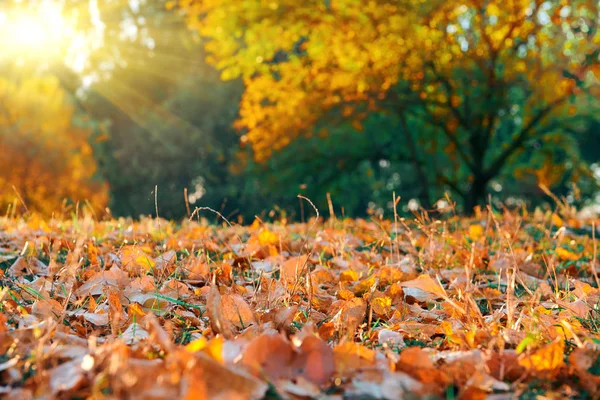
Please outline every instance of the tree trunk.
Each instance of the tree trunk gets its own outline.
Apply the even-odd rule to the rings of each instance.
[[[485,197],[487,190],[487,184],[489,180],[484,177],[476,176],[469,190],[465,193],[464,200],[465,212],[468,214],[472,214],[475,207],[479,205],[483,205],[485,201]]]
[[[420,183],[420,188],[418,197],[421,207],[427,210],[431,209],[431,204],[428,179],[423,167],[418,157],[418,149],[414,139],[408,127],[405,115],[403,113],[402,109],[398,114],[400,123],[409,147],[411,161],[414,167]]]

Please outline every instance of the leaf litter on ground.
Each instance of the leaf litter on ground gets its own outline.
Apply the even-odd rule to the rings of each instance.
[[[203,221],[186,221],[179,225],[156,219],[95,221],[88,217],[73,221],[42,221],[38,218],[0,218],[0,393],[7,398],[255,399],[430,398],[494,399],[532,396],[592,398],[600,396],[600,292],[597,279],[598,253],[592,228],[600,221],[580,218],[573,210],[562,209],[560,216],[550,212],[479,212],[473,217],[441,216],[436,220],[423,213],[413,220],[313,220],[306,224],[264,223],[257,221],[249,226],[212,226]]]

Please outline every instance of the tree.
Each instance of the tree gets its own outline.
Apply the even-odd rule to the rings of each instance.
[[[134,8],[127,4],[120,7],[108,7],[103,1],[99,5],[98,18],[105,22],[102,51],[92,54],[88,73],[97,78],[81,98],[85,107],[102,125],[97,131],[94,145],[102,174],[111,187],[110,209],[115,216],[134,216],[156,214],[154,189],[158,187],[156,198],[160,217],[179,219],[187,215],[184,189],[188,192],[189,207],[208,206],[221,212],[228,217],[243,215],[251,219],[261,212],[265,204],[272,204],[273,196],[266,200],[255,176],[251,176],[238,160],[248,152],[239,148],[239,137],[232,126],[238,112],[239,99],[243,88],[240,82],[222,83],[215,69],[203,62],[202,45],[197,34],[189,31],[181,19],[164,9],[150,4]],[[98,76],[99,66],[105,64],[107,59],[115,61],[104,77]],[[123,25],[136,25],[135,34],[122,36]]]
[[[599,48],[599,4],[595,1],[485,0],[427,2],[380,0],[312,0],[299,2],[294,0],[180,0],[178,4],[186,15],[188,24],[206,38],[207,60],[221,70],[222,80],[242,78],[245,85],[237,127],[245,132],[241,139],[252,146],[256,161],[264,163],[276,152],[303,138],[327,134],[322,122],[349,121],[360,132],[366,118],[374,113],[386,114],[395,119],[399,134],[392,140],[405,144],[393,161],[409,162],[422,185],[420,199],[425,206],[432,202],[429,186],[436,185],[448,188],[460,196],[467,211],[483,202],[492,181],[512,176],[517,163],[529,162],[538,155],[539,142],[556,143],[576,124],[590,120],[598,108]],[[551,162],[528,173],[543,183],[561,180]],[[565,163],[579,162],[579,158],[565,157]]]
[[[107,186],[95,180],[96,165],[91,147],[88,142],[89,131],[75,120],[74,107],[65,91],[61,88],[57,79],[53,77],[31,77],[18,82],[0,79],[0,156],[0,206],[5,209],[10,204],[22,201],[27,209],[49,215],[63,211],[64,200],[77,201],[88,201],[97,209],[104,207],[107,201]]]

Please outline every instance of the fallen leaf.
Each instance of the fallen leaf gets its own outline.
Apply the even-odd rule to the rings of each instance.
[[[351,371],[363,368],[375,366],[375,360],[376,354],[373,350],[369,349],[364,346],[357,343],[348,342],[334,347],[335,372],[337,376],[344,376]]]
[[[71,391],[82,385],[84,381],[84,374],[82,369],[80,360],[74,360],[63,363],[49,371],[50,378],[49,379],[51,393],[56,395],[61,392],[66,392]]]
[[[419,289],[423,291],[434,295],[438,297],[446,297],[446,293],[439,283],[433,279],[428,275],[421,275],[415,279],[410,281],[402,282],[401,285],[406,288],[412,288]]]
[[[33,304],[31,313],[41,319],[51,318],[56,320],[62,313],[62,305],[57,301],[53,299],[49,299],[47,300],[38,300]]]
[[[207,296],[206,311],[209,318],[212,329],[216,334],[222,334],[226,339],[230,339],[234,337],[233,325],[229,319],[225,318],[223,310],[221,294],[216,286],[212,285]]]
[[[107,313],[95,313],[87,312],[82,314],[83,318],[87,321],[97,326],[105,326],[109,324],[109,318]]]
[[[400,347],[404,347],[405,345],[402,334],[388,329],[382,329],[378,331],[378,342],[381,344],[387,343],[390,345]]]
[[[385,316],[390,312],[392,304],[392,301],[390,297],[384,296],[386,297],[378,297],[372,300],[371,302],[371,306],[376,315],[381,316]]]
[[[280,279],[289,284],[295,283],[299,276],[303,271],[308,259],[308,255],[305,255],[297,257],[293,257],[287,260],[281,265],[280,270]]]
[[[551,343],[520,359],[518,364],[530,370],[539,371],[551,372],[554,374],[558,373],[559,369],[564,365],[564,356],[565,346],[564,339],[558,338]]]
[[[229,324],[238,329],[244,329],[251,325],[256,325],[256,320],[253,311],[244,299],[240,295],[234,294],[226,294],[221,297],[221,306],[223,318],[229,322]]]
[[[480,238],[481,238],[484,232],[484,230],[482,226],[478,224],[474,224],[469,226],[469,229],[468,236],[472,241],[476,241]]]
[[[265,376],[271,380],[276,380],[282,378],[291,378],[291,372],[289,368],[294,360],[295,356],[294,350],[291,344],[285,337],[280,334],[263,334],[252,340],[245,349],[242,360],[243,365],[247,366],[252,373],[257,376]]]

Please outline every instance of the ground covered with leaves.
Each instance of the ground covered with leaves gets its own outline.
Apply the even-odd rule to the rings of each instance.
[[[469,219],[442,215],[434,219],[423,216],[409,220],[312,220],[303,224],[265,224],[259,221],[247,227],[192,221],[176,224],[158,219],[95,221],[90,218],[75,218],[70,221],[0,218],[0,393],[4,398],[273,399],[524,398],[597,397],[600,393],[600,292],[594,265],[597,260],[594,227],[599,220],[581,219],[563,209],[564,213],[481,213]]]

